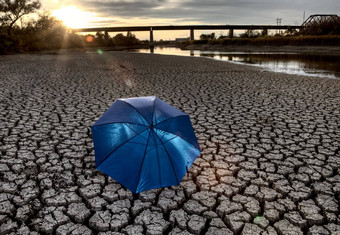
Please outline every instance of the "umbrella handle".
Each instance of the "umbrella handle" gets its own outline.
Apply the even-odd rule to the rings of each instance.
[[[186,165],[187,177],[189,177],[188,166],[189,165]]]

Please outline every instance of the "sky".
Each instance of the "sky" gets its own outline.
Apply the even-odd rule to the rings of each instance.
[[[313,14],[335,14],[340,15],[340,0],[259,0],[255,1],[249,0],[81,0],[72,1],[68,0],[41,0],[43,9],[49,11],[58,18],[64,19],[67,26],[74,27],[127,26],[160,25],[176,25],[199,24],[277,24],[276,18],[281,18],[281,25],[302,25],[304,12],[305,12],[305,18]],[[158,32],[154,31],[154,36],[156,40],[161,38],[166,39],[172,39],[175,37],[189,37],[190,32],[183,31],[175,32]],[[136,32],[136,36],[143,39],[148,37],[148,33]],[[218,31],[217,34],[227,34],[227,31]],[[195,32],[195,37],[198,37],[201,32]]]

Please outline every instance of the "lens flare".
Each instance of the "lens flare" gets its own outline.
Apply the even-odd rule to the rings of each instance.
[[[90,43],[94,42],[94,38],[95,40],[94,36],[90,35],[87,35],[85,39],[86,41],[86,42]]]

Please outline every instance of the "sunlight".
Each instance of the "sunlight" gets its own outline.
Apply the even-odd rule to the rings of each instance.
[[[67,27],[72,28],[80,28],[87,27],[89,26],[89,22],[93,19],[95,14],[94,13],[86,12],[80,10],[74,6],[65,6],[52,12],[52,16],[54,16],[63,22]]]

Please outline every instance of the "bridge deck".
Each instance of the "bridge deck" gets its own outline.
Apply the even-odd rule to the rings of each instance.
[[[103,27],[89,28],[85,28],[71,29],[75,32],[97,32],[101,31],[112,32],[135,31],[141,31],[160,30],[231,30],[229,29],[238,30],[243,30],[252,29],[257,30],[266,29],[268,30],[273,29],[297,29],[302,28],[302,26],[292,25],[235,25],[183,25],[175,26],[172,25],[168,26],[141,26],[119,27]]]

